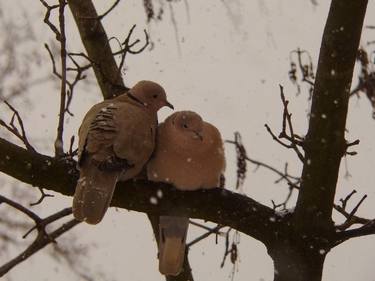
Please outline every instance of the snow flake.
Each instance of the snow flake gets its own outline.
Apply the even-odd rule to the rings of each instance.
[[[150,196],[150,203],[154,205],[157,205],[158,203],[158,202],[157,198],[152,196],[151,198]]]
[[[157,192],[157,197],[161,199],[163,197],[163,193],[161,189],[158,189]]]

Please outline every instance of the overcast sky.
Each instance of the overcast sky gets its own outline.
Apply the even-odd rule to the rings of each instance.
[[[165,87],[169,99],[179,111],[186,109],[197,111],[206,120],[216,125],[225,139],[232,139],[235,131],[241,132],[250,156],[281,168],[287,160],[292,174],[299,175],[301,167],[296,155],[275,143],[263,128],[266,122],[277,133],[281,127],[282,108],[279,95],[279,84],[284,85],[290,105],[296,132],[304,136],[307,130],[307,115],[309,104],[306,90],[296,97],[296,88],[288,81],[289,53],[298,47],[309,51],[316,65],[322,33],[327,15],[330,1],[321,0],[316,7],[308,0],[249,1],[243,0],[188,1],[188,9],[183,0],[172,6],[177,25],[177,33],[172,23],[170,6],[166,5],[163,21],[146,23],[142,1],[128,0],[121,3],[103,22],[109,36],[124,38],[132,25],[137,24],[136,35],[142,38],[144,28],[149,31],[154,48],[139,55],[127,58],[126,85],[131,86],[139,80],[146,79],[157,81]],[[157,268],[157,251],[150,226],[144,214],[111,208],[102,223],[96,226],[80,225],[65,236],[74,238],[80,246],[90,245],[89,256],[84,262],[93,272],[104,272],[110,280],[164,280]],[[359,155],[346,159],[352,177],[345,178],[344,160],[339,178],[336,201],[355,188],[359,192],[354,199],[359,200],[364,193],[369,196],[357,214],[373,219],[375,212],[375,175],[373,171],[375,155],[373,144],[375,133],[375,122],[371,117],[371,108],[367,98],[351,99],[347,124],[347,140],[361,139],[361,144],[356,149]],[[52,154],[57,118],[59,92],[56,82],[51,81],[34,87],[27,92],[28,102],[21,98],[14,101],[22,113],[31,140],[42,153]],[[352,240],[341,245],[328,254],[325,265],[323,280],[330,281],[375,280],[375,270],[373,264],[375,257],[375,236]],[[43,56],[41,65],[31,75],[43,78],[50,70],[50,62],[42,43],[53,41],[53,35],[43,21],[44,10],[39,1],[21,1],[1,0],[0,6],[5,17],[16,19],[23,23],[26,14],[31,21],[37,40],[30,45],[39,49]],[[195,280],[229,280],[232,269],[230,262],[220,269],[224,248],[224,238],[216,246],[214,237],[210,237],[193,248],[189,254]],[[240,260],[234,280],[260,280],[269,281],[273,279],[273,264],[262,243],[242,234],[239,248]],[[12,280],[75,280],[70,270],[52,261],[43,254],[39,253],[8,273]],[[243,190],[247,195],[264,204],[271,206],[271,199],[280,202],[287,194],[287,185],[281,184],[275,185],[276,176],[261,169],[254,172],[255,167],[249,166],[247,177]],[[71,135],[75,134],[86,111],[101,98],[98,87],[93,83],[78,89],[71,108],[75,116],[67,118],[65,133],[67,146]],[[70,205],[72,198],[57,194],[54,198],[48,198],[41,206],[35,207],[36,212],[46,215]],[[72,51],[82,51],[82,45],[71,15],[67,14],[68,49]],[[226,144],[227,168],[226,174],[228,187],[234,187],[236,171],[234,148]],[[365,23],[375,25],[375,2],[370,0]],[[16,187],[20,193],[31,190],[19,184],[10,189],[10,184],[2,184],[0,192],[8,195]],[[94,1],[99,13],[105,11],[113,1]],[[362,44],[375,39],[375,30],[366,30],[362,38]],[[188,241],[202,232],[191,226]],[[162,121],[171,111],[164,108],[158,118]],[[1,106],[0,117],[8,116],[5,107]],[[10,183],[11,179],[1,174],[0,180]],[[8,258],[0,255],[0,261],[4,262]]]

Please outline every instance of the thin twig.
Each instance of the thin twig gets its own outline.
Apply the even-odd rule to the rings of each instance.
[[[52,232],[48,233],[46,229],[48,225],[58,220],[71,214],[73,209],[67,208],[62,210],[43,219],[39,216],[30,210],[18,203],[1,195],[0,196],[0,204],[4,203],[21,212],[33,220],[35,224],[30,230],[26,232],[23,238],[26,238],[33,230],[37,230],[38,233],[34,241],[21,253],[11,260],[0,266],[0,277],[3,276],[10,270],[43,248],[50,243],[54,243],[56,238],[69,230],[80,222],[74,219],[64,224]]]
[[[106,12],[96,18],[98,18],[98,20],[101,20],[106,16],[119,4],[121,0],[116,0],[112,5]]]
[[[42,220],[40,217],[30,210],[24,207],[20,204],[1,195],[0,196],[0,204],[2,203],[6,203],[6,204],[23,213],[31,219],[37,224],[41,222]]]
[[[360,206],[367,197],[367,195],[364,195],[354,208],[352,210],[350,213],[346,211],[347,204],[348,202],[356,192],[356,190],[354,190],[343,199],[340,199],[341,205],[334,204],[334,209],[344,216],[346,219],[346,221],[340,225],[335,226],[339,230],[344,230],[350,227],[355,224],[366,224],[370,221],[372,221],[370,219],[366,219],[355,215],[358,210]]]
[[[137,38],[134,42],[130,43],[131,37],[136,27],[135,23],[129,31],[126,38],[125,38],[119,51],[114,52],[113,54],[114,56],[119,55],[121,55],[120,62],[118,69],[118,75],[120,75],[120,73],[124,65],[127,53],[134,54],[132,55],[138,54],[144,51],[145,49],[149,44],[149,36],[146,30],[144,30],[145,37],[145,41],[144,45],[137,50],[133,50],[133,47],[139,43],[141,41]],[[115,39],[117,40],[117,38],[110,38],[110,40]]]
[[[273,133],[268,124],[266,124],[264,125],[269,134],[272,136],[273,140],[275,140],[277,142],[281,145],[289,149],[293,148],[293,145],[289,144],[287,144],[283,142]]]
[[[24,143],[24,144],[28,151],[36,152],[35,148],[32,146],[28,140],[24,126],[23,121],[18,111],[6,101],[4,101],[4,102],[13,113],[11,120],[8,126],[1,118],[0,120],[0,126],[4,127],[13,134]],[[19,126],[21,130],[21,132],[20,133],[15,124],[14,123],[16,117]]]
[[[54,197],[54,195],[46,193],[45,193],[43,188],[39,187],[38,188],[41,194],[40,198],[35,202],[31,203],[30,202],[30,206],[33,206],[41,204],[46,197]]]
[[[222,234],[218,231],[224,227],[225,226],[219,225],[217,225],[217,226],[211,229],[208,229],[208,231],[200,236],[196,238],[190,242],[186,245],[188,248],[199,242],[212,234]]]
[[[72,214],[72,209],[70,208],[66,208],[59,211],[49,216],[43,219],[42,219],[37,223],[22,236],[23,239],[25,239],[33,230],[38,229],[42,229],[46,227],[49,224],[58,220],[71,214]]]
[[[0,277],[3,276],[13,268],[30,257],[31,256],[52,242],[57,238],[74,227],[81,222],[73,219],[63,225],[52,232],[47,236],[43,236],[42,234],[38,234],[37,238],[34,241],[29,247],[17,256],[11,260],[0,267]]]
[[[55,146],[55,157],[62,157],[64,153],[63,144],[63,140],[64,120],[66,104],[66,58],[67,54],[66,49],[65,21],[64,11],[66,3],[65,0],[59,0],[60,5],[59,8],[59,15],[60,37],[60,41],[61,45],[60,46],[61,68],[61,84],[60,101],[59,118],[57,130],[57,134],[54,146]]]
[[[264,124],[267,130],[275,141],[281,145],[289,149],[293,149],[301,161],[304,162],[304,157],[302,153],[298,147],[303,147],[303,139],[294,133],[294,131],[291,119],[292,114],[288,110],[288,105],[289,101],[285,97],[282,85],[279,85],[280,89],[280,94],[284,109],[283,112],[282,130],[278,137],[275,135],[267,124]],[[279,140],[283,138],[290,142],[289,144],[285,143]],[[286,131],[288,127],[289,131],[289,135]]]
[[[51,6],[45,1],[44,0],[40,0],[40,1],[47,10],[45,14],[44,21],[50,28],[54,33],[56,37],[56,40],[60,41],[61,40],[61,36],[60,32],[56,26],[49,20],[51,12],[55,9],[60,7],[60,4],[58,4]]]
[[[301,91],[301,87],[297,77],[297,65],[298,65],[299,72],[300,72],[302,76],[300,80],[303,82],[307,83],[309,86],[309,98],[311,99],[312,94],[314,86],[314,79],[315,81],[312,59],[310,55],[306,50],[302,50],[298,47],[297,49],[290,52],[289,56],[291,67],[290,71],[289,72],[289,77],[293,84],[294,83],[297,87],[297,96]],[[303,63],[303,56],[307,57],[308,61],[307,63]],[[295,61],[293,58],[294,53],[295,54],[297,55],[297,64]]]
[[[280,90],[280,94],[284,108],[283,119],[283,131],[281,132],[279,137],[288,139],[291,143],[292,148],[294,149],[299,158],[302,162],[304,161],[304,157],[300,151],[298,147],[299,146],[303,146],[303,142],[297,139],[301,139],[300,137],[296,138],[293,127],[291,119],[291,113],[289,113],[288,109],[288,105],[289,101],[287,100],[286,100],[284,92],[283,87],[282,85],[279,85]],[[285,123],[286,119],[289,130],[289,137],[285,130],[286,128]]]
[[[280,178],[275,181],[275,183],[279,183],[281,180],[285,180],[291,188],[299,189],[298,185],[300,181],[300,178],[295,176],[290,175],[287,170],[288,166],[286,162],[284,169],[284,172],[281,171],[267,164],[249,157],[246,153],[246,150],[242,150],[243,155],[245,160],[248,161],[253,164],[256,165],[256,168],[262,167],[271,171],[277,174]],[[241,139],[236,137],[234,141],[228,140],[225,142],[233,144],[237,147],[243,145],[237,141]]]

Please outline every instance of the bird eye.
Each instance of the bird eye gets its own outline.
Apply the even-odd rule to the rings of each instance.
[[[185,128],[188,128],[188,125],[187,124],[183,124],[184,129]]]
[[[157,96],[159,95],[155,94],[151,97],[156,98],[157,98]]]

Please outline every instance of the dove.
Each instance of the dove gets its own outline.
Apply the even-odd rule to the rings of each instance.
[[[153,156],[147,164],[147,176],[150,181],[170,183],[180,190],[191,190],[215,188],[220,186],[220,180],[225,168],[225,160],[223,144],[220,133],[216,127],[211,124],[204,121],[198,114],[191,111],[180,111],[171,115],[162,123],[158,127],[156,147]],[[188,229],[189,221],[188,217],[165,216],[160,216],[159,223],[159,271],[165,275],[177,275],[181,272],[184,260],[186,243],[186,237]]]
[[[117,181],[130,179],[137,175],[142,169],[150,158],[154,149],[157,123],[157,111],[164,106],[173,107],[167,100],[165,91],[159,84],[149,81],[140,81],[126,93],[111,99],[96,104],[86,114],[79,129],[78,160],[78,167],[80,171],[80,176],[77,183],[73,201],[73,214],[76,219],[91,224],[96,224],[101,221],[110,204]]]

